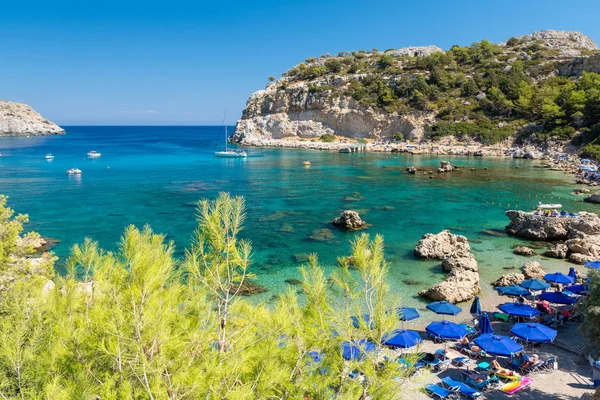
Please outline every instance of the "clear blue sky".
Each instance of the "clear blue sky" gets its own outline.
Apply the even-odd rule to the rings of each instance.
[[[399,0],[367,1],[348,0],[262,1],[214,1],[208,2],[100,0],[92,1],[3,1],[0,10],[0,98],[28,103],[45,116],[62,125],[85,124],[220,124],[225,106],[229,109],[231,124],[240,117],[247,98],[253,91],[263,88],[269,75],[277,76],[305,58],[331,52],[377,48],[381,50],[416,45],[435,44],[445,49],[454,44],[466,45],[484,38],[497,42],[513,36],[543,29],[578,30],[600,42],[600,0],[579,1],[570,5],[564,1],[544,0],[461,1],[439,0],[403,1]]]

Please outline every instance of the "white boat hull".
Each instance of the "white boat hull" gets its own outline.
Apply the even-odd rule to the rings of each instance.
[[[215,152],[215,156],[217,157],[230,158],[240,158],[247,157],[247,154],[244,152],[223,151],[222,151],[220,152]]]

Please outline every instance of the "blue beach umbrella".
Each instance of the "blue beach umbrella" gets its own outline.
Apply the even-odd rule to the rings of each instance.
[[[536,343],[544,343],[551,342],[555,339],[557,335],[557,331],[542,324],[538,323],[516,323],[510,331],[512,335],[525,340],[529,342]]]
[[[582,284],[577,284],[573,285],[567,286],[563,289],[567,290],[572,293],[577,294],[583,294],[587,293],[588,287]]]
[[[489,317],[486,313],[483,313],[479,321],[479,329],[481,334],[493,334],[494,332]]]
[[[509,357],[514,354],[522,351],[523,347],[509,337],[490,334],[484,334],[474,339],[474,343],[489,354],[498,356]]]
[[[384,336],[383,344],[392,347],[409,348],[421,343],[423,342],[418,332],[414,331],[400,329],[396,329],[388,335]]]
[[[437,314],[448,315],[455,315],[461,312],[463,310],[453,304],[446,301],[438,301],[428,304],[426,307]]]
[[[482,312],[479,297],[477,296],[476,295],[470,308],[470,312],[473,316],[480,315],[482,314]]]
[[[538,297],[551,303],[565,305],[571,305],[576,303],[578,300],[573,297],[569,296],[559,292],[544,292]]]
[[[499,306],[498,307],[501,311],[511,316],[518,317],[525,317],[530,318],[539,315],[540,311],[531,306],[525,304],[519,303],[506,303]]]
[[[357,341],[347,342],[347,341],[342,343],[342,355],[344,359],[349,360],[354,360],[359,361],[365,358],[366,354],[375,351],[376,347],[373,343],[365,339],[362,339]]]
[[[533,291],[547,290],[550,286],[549,284],[540,280],[536,279],[530,279],[524,281],[520,283],[520,286],[524,288]]]
[[[360,316],[351,316],[352,324],[356,329],[360,328],[362,321],[367,328],[371,330],[374,329],[374,323],[369,314],[364,314],[359,317]]]
[[[548,282],[562,284],[570,284],[574,283],[574,278],[559,272],[554,273],[545,274],[544,279]]]
[[[410,321],[416,319],[420,317],[420,315],[416,309],[415,308],[407,307],[400,307],[397,309],[397,313],[399,317],[400,321]]]
[[[499,293],[508,296],[526,296],[530,294],[530,292],[526,289],[517,285],[513,284],[508,286],[498,287],[496,288]]]
[[[433,336],[438,337],[442,339],[453,339],[457,340],[461,339],[467,335],[468,331],[463,327],[455,323],[450,321],[445,320],[443,321],[433,322],[429,324],[426,328],[426,332]]]
[[[584,263],[584,266],[591,269],[596,269],[600,270],[600,261],[590,261]]]
[[[573,278],[576,279],[577,279],[577,275],[574,267],[570,267],[570,269],[568,273],[568,276]]]

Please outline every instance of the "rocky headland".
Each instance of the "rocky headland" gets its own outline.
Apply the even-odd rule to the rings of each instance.
[[[553,125],[539,119],[537,110],[525,106],[524,91],[535,91],[555,77],[576,81],[585,72],[600,72],[600,57],[596,43],[582,33],[548,30],[511,38],[504,43],[494,44],[484,40],[465,47],[455,46],[445,51],[436,46],[412,47],[399,49],[344,52],[309,58],[293,67],[278,79],[272,77],[266,87],[253,93],[248,100],[231,141],[245,145],[302,148],[338,151],[355,145],[366,151],[422,153],[540,158],[542,150],[556,152],[566,150],[566,139],[579,135],[585,124],[579,115],[575,116],[578,122],[566,129],[556,130]]]
[[[52,122],[44,118],[31,107],[25,104],[11,101],[0,100],[0,136],[48,135],[61,134],[65,133],[64,129]]]
[[[419,292],[419,295],[434,300],[443,300],[456,303],[470,300],[480,292],[479,280],[479,271],[477,261],[470,251],[470,246],[466,237],[453,234],[447,229],[437,234],[425,234],[415,247],[415,255],[421,258],[442,260],[442,270],[448,273],[444,281],[433,286],[429,289]]]

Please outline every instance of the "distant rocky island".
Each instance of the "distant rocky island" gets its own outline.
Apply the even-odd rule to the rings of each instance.
[[[538,148],[550,147],[561,150],[570,145],[580,149],[587,145],[589,150],[600,150],[593,147],[600,138],[600,117],[594,94],[600,87],[600,53],[597,45],[593,40],[579,32],[548,30],[511,38],[498,44],[483,40],[464,47],[456,45],[445,51],[436,46],[414,47],[399,49],[343,52],[308,58],[286,72],[278,79],[271,77],[267,86],[251,95],[231,139],[235,143],[261,146],[280,145],[296,147],[298,143],[320,142],[325,149],[327,143],[343,141],[347,138],[358,140],[409,140],[413,143],[426,139],[436,140],[451,138],[463,143],[470,142],[509,147],[534,145]]]
[[[44,118],[31,107],[25,104],[11,101],[0,100],[0,136],[48,135],[61,134],[65,133],[64,129],[52,122]]]

